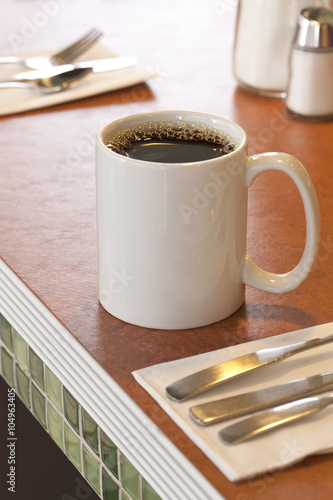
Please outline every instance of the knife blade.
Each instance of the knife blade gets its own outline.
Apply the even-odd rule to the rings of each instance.
[[[306,341],[286,346],[263,349],[218,364],[194,373],[176,381],[167,386],[166,391],[167,396],[172,400],[180,402],[209,389],[213,388],[222,383],[239,376],[262,367],[278,362],[298,353],[329,342],[333,342],[333,334],[327,336],[313,339]]]
[[[39,70],[34,70],[21,72],[14,75],[8,76],[6,78],[0,79],[0,83],[14,82],[24,82],[44,78],[51,78],[65,72],[79,68],[91,68],[93,73],[118,70],[134,66],[137,62],[137,58],[130,56],[126,57],[117,57],[102,59],[79,62],[72,64],[59,65],[54,67],[47,68]]]
[[[333,371],[302,378],[267,388],[254,391],[197,405],[190,408],[189,412],[191,417],[197,424],[205,426],[255,412],[261,410],[327,391],[333,390]]]

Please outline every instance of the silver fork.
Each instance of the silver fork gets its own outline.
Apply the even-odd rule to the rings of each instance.
[[[76,59],[90,48],[102,36],[102,32],[96,28],[92,28],[78,40],[56,53],[49,56],[40,56],[24,58],[13,56],[6,56],[0,57],[0,64],[5,63],[10,63],[17,64],[24,67],[34,69],[42,69],[57,65],[70,63]]]

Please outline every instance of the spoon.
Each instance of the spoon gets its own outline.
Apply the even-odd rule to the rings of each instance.
[[[44,94],[49,94],[59,92],[75,86],[81,82],[83,78],[92,72],[94,68],[86,68],[74,67],[68,64],[69,69],[64,71],[63,68],[51,76],[31,79],[27,78],[26,79],[22,78],[18,81],[2,82],[0,80],[0,88],[12,88],[14,87],[27,88],[33,91]]]

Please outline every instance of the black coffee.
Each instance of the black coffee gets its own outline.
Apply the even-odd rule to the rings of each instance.
[[[151,122],[133,126],[118,133],[112,137],[107,145],[113,151],[124,156],[141,160],[153,162],[168,163],[178,163],[197,162],[223,156],[234,150],[236,146],[235,141],[225,134],[218,130],[201,124],[194,124],[181,121],[182,122]]]

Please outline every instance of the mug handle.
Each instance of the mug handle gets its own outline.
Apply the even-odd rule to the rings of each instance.
[[[251,156],[248,160],[245,169],[244,179],[246,187],[250,187],[255,178],[264,171],[271,170],[276,170],[281,171],[289,175],[296,185],[301,195],[305,212],[306,224],[306,239],[304,251],[301,259],[295,268],[289,272],[282,274],[277,274],[266,271],[257,266],[250,256],[246,254],[243,261],[242,280],[245,284],[261,290],[281,294],[289,292],[298,287],[304,280],[308,274],[314,262],[318,250],[320,229],[320,220],[318,200],[311,180],[306,170],[300,161],[288,154],[284,153],[265,153]]]

